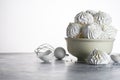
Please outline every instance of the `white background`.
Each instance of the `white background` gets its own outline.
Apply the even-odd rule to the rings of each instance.
[[[119,0],[0,0],[0,52],[33,52],[35,48],[37,48],[40,44],[47,43],[51,44],[54,47],[62,46],[63,47],[66,49],[66,43],[64,38],[66,37],[66,29],[69,23],[74,21],[74,16],[81,11],[84,11],[89,9],[98,11],[100,10],[110,14],[113,20],[112,25],[118,29],[119,31],[120,29],[120,4]],[[115,41],[114,45],[113,52],[119,53],[120,51],[119,47],[120,43],[120,36],[119,38],[120,33],[118,30],[118,34]]]

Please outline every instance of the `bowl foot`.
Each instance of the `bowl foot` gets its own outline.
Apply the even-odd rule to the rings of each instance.
[[[81,63],[86,63],[85,59],[78,58],[78,61],[76,62]]]

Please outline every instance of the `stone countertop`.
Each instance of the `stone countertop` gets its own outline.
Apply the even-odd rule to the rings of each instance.
[[[111,63],[107,65],[92,65],[77,63],[66,62],[62,60],[63,61],[56,60],[51,63],[45,63],[40,60],[36,57],[35,53],[4,53],[0,53],[0,80],[119,80],[120,78],[120,64]]]

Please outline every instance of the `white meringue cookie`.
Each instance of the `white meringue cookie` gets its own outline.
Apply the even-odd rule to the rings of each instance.
[[[101,39],[114,39],[115,38],[117,33],[117,29],[113,28],[115,27],[109,26],[105,26],[102,28],[103,32],[101,35]]]
[[[94,49],[91,53],[86,60],[87,63],[90,64],[108,64],[109,63],[111,59],[109,55],[105,52],[103,52],[99,50]]]
[[[94,19],[92,15],[88,13],[84,12],[82,12],[78,13],[75,17],[75,22],[78,23],[82,24],[83,25],[92,24],[94,21]]]
[[[69,23],[68,27],[67,28],[67,36],[71,38],[77,38],[78,37],[80,33],[81,25],[77,23]]]
[[[93,39],[99,39],[101,34],[103,33],[103,32],[100,26],[96,24],[93,24],[86,26],[82,28],[81,33],[84,38]]]
[[[97,24],[102,25],[108,25],[112,22],[112,18],[108,15],[110,14],[108,14],[100,11],[94,15],[94,20]]]
[[[97,12],[93,10],[86,10],[86,13],[88,13],[92,15],[93,17]]]

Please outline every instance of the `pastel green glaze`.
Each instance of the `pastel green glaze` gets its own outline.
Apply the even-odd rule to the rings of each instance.
[[[79,62],[85,62],[85,60],[88,56],[92,50],[97,49],[105,52],[109,54],[111,53],[113,46],[114,39],[103,39],[105,40],[101,39],[88,39],[82,38],[78,39],[70,38],[64,38],[66,39],[68,52],[72,54],[72,55],[77,57]]]

